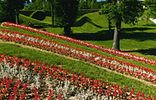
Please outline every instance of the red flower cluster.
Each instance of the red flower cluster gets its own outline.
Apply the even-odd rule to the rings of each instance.
[[[148,69],[148,68],[130,63],[129,63],[125,61],[121,61],[115,58],[104,56],[97,53],[81,50],[81,49],[69,46],[68,46],[65,44],[61,44],[55,41],[56,42],[49,40],[43,39],[39,37],[36,37],[32,35],[23,34],[18,32],[13,32],[15,31],[10,32],[9,30],[3,30],[0,32],[4,33],[4,34],[0,34],[0,38],[7,41],[13,41],[18,43],[22,43],[28,45],[51,51],[57,53],[72,57],[78,59],[91,62],[92,63],[105,67],[109,69],[118,71],[119,72],[124,74],[128,74],[135,77],[140,78],[142,78],[151,82],[156,83],[156,77],[153,76],[156,75],[156,71],[151,70],[153,69]],[[18,64],[19,60],[19,58],[15,59],[13,56],[11,63],[11,67],[12,65],[13,67],[14,63]],[[25,62],[22,66],[26,65],[27,70],[30,64],[30,61],[25,61]],[[5,34],[7,33],[9,33],[17,35],[21,37],[12,36]],[[31,38],[35,39],[39,42],[29,40],[26,38]],[[41,75],[43,71],[43,69],[40,69],[39,74]],[[34,72],[36,72],[37,67],[34,67]],[[111,63],[112,62],[117,62],[117,64]],[[42,43],[39,41],[44,41],[44,43]],[[120,63],[123,66],[119,66]],[[104,58],[105,60],[105,61],[103,60]],[[130,67],[125,67],[128,66]],[[23,37],[21,36],[25,36]],[[49,42],[49,46],[48,44]],[[72,56],[71,54],[72,52]],[[147,73],[144,73],[145,72]]]
[[[14,27],[22,29],[27,30],[38,33],[43,34],[48,36],[57,38],[68,41],[76,43],[82,45],[87,46],[93,48],[95,48],[101,50],[105,52],[107,52],[111,54],[113,54],[127,58],[139,61],[146,63],[153,64],[151,65],[156,65],[156,61],[155,60],[147,59],[147,58],[135,55],[124,52],[119,51],[105,47],[94,44],[87,42],[79,40],[72,38],[57,34],[51,32],[45,31],[38,29],[30,27],[23,25],[16,24],[8,22],[6,22],[2,23],[2,26],[13,27]]]
[[[44,62],[44,64],[43,64],[40,62],[35,61],[34,59],[33,63],[30,58],[29,61],[25,60],[23,57],[22,59],[18,58],[21,63],[18,63],[17,67],[18,66],[22,66],[20,65],[24,64],[25,69],[28,61],[29,63],[30,63],[27,70],[29,69],[30,71],[29,66],[31,66],[33,70],[35,66],[36,67],[38,68],[35,73],[39,73],[41,69],[43,70],[43,74],[46,75],[45,77],[48,75],[50,75],[52,79],[53,78],[58,79],[60,81],[65,81],[66,79],[72,84],[73,84],[78,87],[83,88],[91,88],[94,93],[97,94],[102,95],[106,95],[109,97],[112,93],[114,98],[121,98],[130,99],[130,100],[134,97],[131,95],[134,95],[134,87],[130,92],[130,93],[127,92],[128,88],[127,86],[125,89],[120,88],[120,85],[113,84],[109,85],[108,84],[106,81],[104,85],[102,81],[101,83],[101,79],[97,80],[96,80],[89,78],[85,77],[83,72],[80,76],[76,73],[77,74],[73,73],[72,72],[70,69],[68,73],[65,69],[57,68],[57,67],[55,64],[54,67],[50,66]],[[14,99],[18,94],[18,90],[21,85],[21,80],[18,80],[18,82],[16,82],[12,89],[11,88],[13,87],[9,87],[9,83],[10,85],[12,82],[12,78],[9,78],[9,81],[5,76],[0,82],[1,82],[0,91],[2,93],[1,98],[5,97],[6,92],[11,89],[12,91],[13,89],[13,94],[9,94],[10,96],[10,100]],[[150,94],[148,97],[144,97],[144,93],[143,92],[141,96],[141,92],[139,91],[135,97],[135,98],[140,99],[151,99],[151,98]],[[13,58],[13,57],[9,57],[5,54],[0,54],[1,60],[1,62],[5,62],[4,58],[5,59],[9,62],[11,62],[11,58]],[[38,93],[38,89],[34,86],[34,88],[35,100],[37,100],[39,97]],[[26,89],[28,85],[29,84],[25,83],[22,89],[23,92],[26,93]],[[53,91],[49,90],[49,100],[51,100],[52,94],[51,96],[52,92]],[[20,96],[21,100],[27,95],[24,94],[20,94]],[[58,99],[61,100],[62,100],[61,95],[62,94],[58,95]],[[15,56],[14,57],[14,59],[18,59]],[[14,65],[13,67],[15,67]],[[5,90],[4,88],[5,86]],[[3,91],[2,89],[3,87]],[[130,97],[127,97],[128,96]]]
[[[13,100],[17,98],[17,95],[20,95],[20,100],[24,100],[23,99],[25,96],[25,94],[19,93],[19,91],[18,90],[21,85],[21,80],[18,80],[18,82],[13,82],[11,76],[10,78],[6,78],[6,76],[3,76],[5,77],[1,80],[3,81],[0,81],[1,85],[0,83],[0,100],[2,100],[6,98],[11,99],[9,100]],[[27,87],[26,86],[22,87],[24,88],[24,92],[25,91]],[[8,93],[13,93],[8,95],[7,96]],[[25,84],[27,84],[26,82]]]

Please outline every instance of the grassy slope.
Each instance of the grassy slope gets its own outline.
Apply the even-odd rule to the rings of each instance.
[[[90,49],[89,50],[89,51],[94,52],[101,54],[103,54],[105,56],[111,57],[111,56],[121,60],[127,61],[127,62],[142,66],[144,66],[148,68],[151,68],[152,70],[156,70],[156,67],[153,66],[148,64],[144,64],[141,62],[136,61],[128,59],[127,59],[120,57],[108,54],[108,53],[103,52],[99,50],[97,50],[93,48],[89,48],[84,46],[78,45],[77,44],[66,41],[65,41],[51,37],[45,36],[44,35],[31,32],[20,29],[14,28],[9,28],[10,29],[8,30],[15,31],[19,31],[20,32],[29,34],[37,36],[44,38],[48,40],[52,40],[59,41],[59,43],[63,43],[68,44],[71,46],[72,46],[86,50]],[[4,28],[4,29],[8,29],[8,28]]]
[[[140,22],[139,20],[138,26],[132,26],[122,23],[122,28],[120,46],[122,51],[126,51],[134,54],[143,56],[150,59],[155,59],[156,61],[156,52],[156,33],[155,35],[156,30],[156,26],[150,21],[149,22],[149,26],[146,26],[146,22],[145,20],[141,20]],[[74,35],[73,33],[71,37],[72,37],[90,42],[104,46],[111,48],[112,46],[113,40],[112,42],[113,34],[113,29],[112,31],[108,31],[108,23],[106,19],[106,16],[102,15],[100,15],[97,12],[93,13],[85,14],[77,20],[76,26],[72,28]],[[49,16],[48,16],[42,21],[37,20],[37,22],[33,20],[33,19],[23,15],[21,15],[21,18],[26,21],[31,20],[38,26],[35,27],[45,29],[48,31],[49,31],[60,34],[64,33],[62,28],[53,28],[49,27],[51,23],[51,20]]]
[[[126,85],[127,87],[128,85],[129,89],[135,88],[135,93],[139,91],[140,90],[145,93],[146,97],[148,95],[152,95],[152,97],[156,96],[155,94],[156,90],[156,87],[151,86],[141,82],[131,79],[128,78],[121,75],[118,75],[114,73],[110,72],[107,71],[102,69],[96,68],[96,67],[89,64],[90,63],[85,63],[81,61],[76,61],[62,57],[56,55],[43,52],[35,50],[22,47],[21,47],[17,45],[10,44],[6,44],[0,43],[0,54],[6,53],[7,54],[10,56],[13,56],[14,54],[19,57],[23,57],[27,59],[32,58],[32,60],[41,61],[45,61],[51,65],[58,64],[56,65],[60,65],[67,70],[72,69],[72,70],[74,73],[78,73],[79,75],[83,73],[86,75],[84,76],[90,77],[94,79],[102,79],[102,82],[108,81],[110,83],[116,84],[120,84],[121,86],[121,87],[125,88]]]
[[[140,90],[146,92],[146,94],[154,94],[151,96],[155,96],[155,87],[151,87],[142,83],[126,78],[122,76],[116,76],[116,75],[112,73],[108,73],[104,70],[102,71],[89,65],[85,65],[84,63],[80,64],[80,62],[74,62],[70,60],[64,60],[64,58],[54,56],[40,52],[33,51],[28,49],[24,49],[14,45],[0,44],[0,53],[6,53],[10,55],[16,54],[17,56],[29,58],[30,57],[34,59],[40,61],[38,60],[44,61],[44,60],[49,63],[56,63],[60,65],[61,63],[67,69],[71,69],[75,72],[81,73],[85,72],[87,76],[97,79],[101,78],[103,81],[107,81],[112,82],[116,84],[120,84],[123,86],[127,85],[132,88],[133,87],[138,89],[136,90]],[[85,23],[77,23],[81,25],[82,26],[73,27],[73,33],[72,37],[88,41],[94,43],[109,47],[111,48],[113,31],[107,31],[108,29],[107,24],[108,24],[106,19],[103,15],[101,16],[97,14],[99,13],[91,13],[83,16],[82,17],[86,16],[89,18],[84,19]],[[155,48],[155,30],[156,30],[155,26],[143,26],[145,22],[141,21],[144,23],[139,23],[139,26],[136,28],[132,27],[128,29],[125,29],[131,26],[122,24],[123,29],[124,28],[123,32],[126,36],[121,39],[121,50],[127,50],[131,51],[141,49],[147,50],[151,48]],[[25,33],[31,34],[45,38],[49,40],[53,39],[61,42],[62,43],[70,44],[70,45],[85,49],[85,50],[89,49],[89,50],[103,54],[107,56],[113,56],[108,54],[107,54],[95,49],[93,49],[82,46],[72,43],[61,40],[56,39],[42,35],[23,30],[14,28],[9,28],[10,30],[19,31]],[[62,34],[63,29],[61,28],[52,28],[44,26],[45,25],[50,25],[44,21],[48,19],[43,20],[44,24],[41,21],[37,20],[31,19],[22,15],[20,16],[24,21],[31,20],[35,22],[33,23],[38,23],[42,26],[38,28],[43,28],[49,31],[56,33]],[[141,66],[145,66],[154,70],[156,70],[156,67],[147,64],[143,64],[139,62],[130,60],[127,60],[128,62],[132,62],[136,64]],[[132,53],[144,56],[148,58],[155,59],[156,59],[156,56],[149,55],[147,51],[147,55],[139,52],[132,52]],[[125,59],[121,57],[115,57],[125,61],[127,59]],[[96,73],[100,73],[95,76],[95,72]],[[13,48],[10,51],[9,48]],[[156,53],[151,51],[150,53]],[[52,57],[56,58],[58,59],[52,59],[54,58]],[[81,20],[81,18],[77,20]],[[149,23],[153,25],[151,22]],[[144,33],[143,35],[141,34]],[[43,56],[38,56],[41,55]],[[89,71],[87,70],[90,69]]]
[[[121,50],[126,51],[133,51],[129,53],[131,53],[143,56],[151,59],[155,59],[156,61],[156,52],[153,51],[156,51],[156,25],[154,25],[150,20],[149,22],[149,26],[145,26],[145,20],[141,20],[140,22],[139,20],[138,26],[132,26],[122,23],[122,32],[120,44]],[[81,35],[76,35],[79,37],[76,37],[87,41],[90,42],[101,45],[111,48],[112,46],[113,30],[111,31],[107,31],[108,29],[108,23],[105,16],[103,15],[98,15],[98,13],[92,13],[85,15],[85,16],[89,17],[92,21],[94,23],[100,26],[102,26],[102,28],[100,28],[96,27],[89,23],[87,23],[77,28],[78,27],[73,28],[75,34],[76,33],[81,33]],[[91,34],[86,34],[89,33]]]
[[[101,34],[107,37],[102,37],[103,38],[111,38],[109,34],[110,33],[106,34],[108,33],[93,33],[91,32],[100,30],[103,31],[107,29],[107,27],[105,28],[99,28],[99,25],[98,27],[94,26],[97,25],[101,23],[103,23],[107,21],[105,17],[103,15],[101,16],[96,13],[92,13],[82,16],[82,18],[78,19],[78,21],[79,23],[76,24],[82,24],[83,21],[87,22],[85,24],[80,27],[75,27],[74,26],[73,31],[80,31],[82,32],[88,30],[88,33],[79,33],[79,34],[75,32],[73,33],[76,33],[72,35],[72,37],[77,38],[83,38],[87,37],[96,39],[97,36],[96,37],[93,35],[102,35]],[[151,68],[152,70],[156,70],[156,67],[152,66],[148,64],[144,64],[141,62],[131,60],[122,58],[123,57],[119,57],[105,53],[101,51],[91,48],[86,47],[72,43],[65,41],[57,39],[50,37],[35,33],[27,31],[20,29],[13,28],[9,28],[9,30],[18,31],[24,33],[26,33],[38,36],[50,40],[54,39],[56,41],[60,41],[58,42],[62,43],[71,44],[69,45],[73,46],[84,49],[84,50],[88,50],[89,49],[90,51],[99,53],[104,55],[105,56],[109,56],[109,57],[111,56],[116,58],[122,60],[138,65],[148,67],[146,68]],[[134,45],[137,49],[139,47],[141,43],[132,42],[132,40],[130,39],[124,39],[120,40],[125,42],[125,46],[129,48],[129,43],[131,43],[130,45]],[[96,44],[101,44],[105,46],[106,45],[110,45],[112,44],[112,40],[103,40],[101,41],[93,40],[89,42],[91,42],[98,43]],[[44,29],[48,29],[46,30],[51,31],[55,33],[60,33],[64,30],[61,28],[52,28],[47,27],[47,28]],[[38,23],[41,21],[33,19],[26,16],[21,16],[23,15],[19,16],[22,17],[25,21],[29,19],[33,21],[35,22],[33,23]],[[81,19],[85,17],[85,18],[87,18],[84,16],[87,16],[88,17],[90,21],[88,23],[88,18],[87,20],[85,19],[81,22],[79,20],[83,20]],[[155,57],[156,56],[149,55],[147,55],[151,58]],[[90,29],[84,27],[86,26],[85,25],[86,25],[91,28],[88,28]],[[80,35],[82,34],[87,35],[82,37],[83,36]],[[142,46],[147,47],[149,46],[144,45],[141,45]],[[100,21],[98,21],[98,18],[102,20]],[[143,56],[147,57],[148,56],[142,55]],[[110,31],[111,32],[110,34],[112,34],[112,31]],[[131,49],[134,50],[135,48]],[[106,23],[105,23],[106,25],[108,24]],[[125,26],[128,27],[128,25]],[[97,23],[92,23],[95,22]],[[105,26],[100,26],[103,27]],[[151,41],[154,42],[156,41]],[[153,45],[155,44],[150,44]],[[135,46],[138,45],[139,45],[139,46]],[[8,29],[7,27],[6,29]],[[106,31],[108,32],[110,32],[108,31]],[[132,34],[131,32],[130,34]],[[101,36],[100,37],[101,40]],[[89,33],[90,32],[92,33]]]

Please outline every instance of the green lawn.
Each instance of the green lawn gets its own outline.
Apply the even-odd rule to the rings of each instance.
[[[28,48],[21,47],[17,45],[12,44],[0,43],[0,54],[6,53],[9,56],[13,56],[14,54],[19,57],[21,58],[23,57],[27,59],[32,58],[32,60],[41,61],[45,61],[51,65],[58,64],[56,65],[60,65],[67,70],[72,69],[72,72],[80,74],[84,73],[85,76],[95,79],[101,79],[102,81],[103,82],[108,81],[110,85],[111,83],[119,85],[117,84],[120,84],[124,89],[127,85],[129,88],[129,90],[133,88],[135,88],[135,93],[137,93],[140,89],[140,91],[145,93],[146,97],[148,95],[152,95],[152,97],[156,96],[155,94],[156,92],[156,87],[148,85],[139,81],[125,77],[125,76],[120,75],[101,69],[98,68],[89,64],[90,63],[85,63],[82,61],[76,61],[62,57],[52,54],[47,53],[32,49],[28,49]]]
[[[78,62],[54,55],[38,51],[20,47],[16,45],[6,44],[4,44],[0,43],[0,53],[6,53],[12,56],[14,54],[15,54],[20,57],[24,57],[28,59],[30,56],[33,60],[42,61],[46,61],[47,63],[61,65],[68,70],[71,69],[75,72],[80,74],[84,72],[86,76],[92,78],[97,79],[101,78],[103,82],[108,81],[112,83],[119,84],[123,87],[128,86],[131,88],[136,88],[137,91],[141,90],[141,91],[145,92],[146,95],[151,94],[154,98],[156,92],[156,88],[140,82],[127,78],[123,76],[108,72],[104,70],[101,70],[89,64],[83,63],[82,61],[78,61]],[[138,26],[132,26],[122,23],[122,28],[120,46],[122,51],[138,55],[143,56],[150,59],[156,60],[156,25],[154,25],[150,20],[148,25],[146,25],[146,21],[144,20],[140,20],[138,24]],[[76,25],[72,28],[73,34],[71,34],[71,37],[96,44],[111,48],[112,46],[113,30],[109,31],[108,28],[108,21],[107,21],[105,16],[104,15],[100,15],[99,16],[97,12],[96,13],[92,13],[86,14],[81,17],[77,20]],[[73,46],[86,50],[93,51],[91,52],[96,52],[105,56],[111,57],[111,56],[137,65],[144,66],[153,70],[156,70],[156,67],[148,64],[144,64],[144,63],[127,59],[102,52],[102,51],[72,43],[67,41],[61,40],[51,37],[50,37],[24,30],[15,28],[4,28],[0,27],[0,29],[8,29],[13,31],[17,31],[34,35],[44,38],[48,40],[53,40]],[[63,28],[59,28],[59,27],[52,28],[50,27],[51,21],[50,17],[46,16],[44,20],[40,21],[20,14],[20,19],[22,19],[23,24],[28,24],[28,20],[34,23],[36,28],[45,29],[48,31],[60,34],[63,34]]]
[[[138,55],[143,56],[150,59],[156,60],[156,52],[156,25],[150,21],[149,22],[147,26],[146,24],[146,20],[143,20],[143,17],[142,20],[139,21],[138,26],[132,26],[122,23],[122,28],[120,46],[122,51],[126,51],[126,52]],[[99,15],[98,12],[94,12],[96,13],[92,13],[86,14],[79,18],[77,20],[75,27],[72,27],[73,35],[72,33],[71,37],[86,41],[100,45],[111,48],[112,46],[113,40],[112,42],[113,36],[113,27],[115,26],[112,26],[112,31],[108,31],[108,22],[105,15]],[[24,22],[25,25],[27,21],[30,20],[34,23],[35,23],[37,28],[45,29],[48,31],[60,34],[63,34],[63,28],[56,27],[54,28],[49,27],[51,23],[51,21],[50,16],[46,16],[44,20],[43,21],[35,20],[32,18],[22,15],[21,14],[21,18]]]
[[[111,48],[112,44],[113,30],[112,31],[108,31],[108,27],[106,18],[105,19],[104,15],[98,15],[98,13],[90,13],[83,16],[78,19],[76,25],[80,25],[81,23],[81,26],[71,28],[73,29],[73,34],[70,36],[72,37],[86,41],[104,46]],[[156,29],[154,25],[153,28],[149,29],[145,28],[139,28],[144,26],[137,26],[139,27],[133,26],[135,27],[131,27],[128,25],[124,25],[123,23],[124,26],[122,27],[127,27],[129,26],[131,28],[123,28],[121,39],[121,50],[126,51],[129,53],[132,53],[138,55],[144,56],[144,57],[156,60],[156,54],[155,49],[156,45],[156,41],[151,39],[151,40],[147,38],[154,38],[156,35],[154,32]],[[121,60],[127,61],[127,62],[153,69],[154,70],[156,70],[156,67],[155,67],[151,65],[140,62],[127,59],[108,54],[99,50],[94,49],[79,45],[66,41],[46,36],[28,31],[27,31],[20,29],[13,28],[9,28],[9,30],[17,31],[34,35],[44,38],[48,40],[52,40],[58,41],[61,43],[69,44],[72,46],[73,46],[86,50],[90,49],[89,50],[89,51],[96,52],[105,56],[111,57],[111,56]],[[63,30],[63,28],[58,28],[60,27],[55,28],[47,27],[43,29],[45,29],[52,32],[61,34]],[[101,25],[104,25],[99,23],[103,23],[107,26],[105,27]],[[30,18],[26,16],[22,19],[25,20],[24,18]],[[145,31],[148,32],[148,31],[152,33],[145,33]],[[95,33],[94,32],[99,30],[99,32]],[[87,24],[88,28],[85,28]],[[81,32],[85,32],[86,30],[86,34]],[[38,23],[41,21],[37,20]],[[145,26],[148,27],[153,27],[151,26]],[[100,21],[98,21],[98,17]],[[142,35],[140,34],[144,34],[145,35]],[[145,39],[145,40],[142,39],[146,38]],[[25,15],[21,16],[22,17]],[[85,17],[87,16],[88,18]],[[140,25],[141,21],[139,24]],[[78,32],[79,30],[79,34]]]

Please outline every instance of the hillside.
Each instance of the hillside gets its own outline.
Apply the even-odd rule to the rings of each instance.
[[[93,61],[93,63],[87,60],[81,58],[63,54],[63,50],[59,51],[55,48],[56,51],[50,51],[44,47],[40,47],[36,45],[28,44],[25,42],[21,44],[17,42],[8,42],[4,41],[0,43],[0,52],[1,54],[5,53],[11,56],[15,55],[21,58],[23,57],[27,59],[27,60],[31,58],[38,61],[45,61],[53,66],[55,64],[66,70],[72,69],[72,72],[80,74],[84,73],[84,75],[93,79],[101,79],[102,82],[109,81],[109,85],[114,84],[120,84],[122,88],[129,87],[128,91],[135,87],[135,95],[140,90],[147,95],[155,96],[155,88],[156,88],[153,84],[148,81],[138,77],[138,78],[132,74],[124,73],[116,71],[110,70],[109,66],[100,66]],[[131,53],[142,56],[146,58],[156,60],[156,51],[155,53],[156,47],[156,32],[155,34],[156,28],[151,21],[149,25],[145,25],[145,20],[139,20],[138,26],[134,26],[126,25],[122,23],[121,44],[121,50],[126,52]],[[113,30],[109,31],[106,16],[100,15],[96,12],[97,13],[91,13],[83,15],[82,17],[78,18],[76,23],[74,27],[72,27],[73,33],[70,37],[72,37],[95,44],[102,45],[102,46],[111,48],[113,34]],[[131,64],[132,63],[140,67],[144,66],[147,68],[155,71],[156,67],[153,65],[131,59],[128,59],[124,57],[108,53],[95,48],[93,48],[83,45],[57,38],[47,35],[35,32],[32,32],[25,29],[21,29],[13,27],[0,27],[0,29],[8,29],[11,31],[17,31],[21,33],[28,34],[27,37],[31,37],[29,35],[37,36],[44,39],[49,40],[54,40],[57,46],[57,42],[65,46],[71,46],[68,48],[72,49],[73,47],[77,50],[86,51],[92,53],[96,53],[108,57],[112,60],[112,57],[121,61],[123,61],[123,67],[124,65],[124,61]],[[20,14],[20,18],[23,23],[21,24],[27,24],[28,20],[32,22],[35,28],[45,29],[48,31],[60,34],[63,34],[63,28],[56,27],[52,28],[50,26],[50,16],[46,16],[41,20],[35,19],[31,17]],[[151,84],[146,84],[148,82]]]

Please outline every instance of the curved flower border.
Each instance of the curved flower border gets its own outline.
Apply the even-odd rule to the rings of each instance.
[[[82,45],[87,46],[89,47],[98,49],[108,53],[113,54],[127,58],[139,61],[150,64],[155,65],[156,65],[156,60],[147,59],[147,58],[140,56],[132,54],[131,54],[124,52],[119,51],[105,47],[94,44],[87,42],[79,40],[65,36],[50,32],[41,30],[39,29],[34,28],[24,25],[16,24],[8,22],[4,22],[3,21],[2,26],[13,27],[19,28],[22,29],[27,30],[38,33],[53,37],[68,41],[76,43]]]
[[[72,57],[73,58],[83,60],[97,65],[102,66],[111,70],[114,70],[123,74],[129,75],[134,77],[143,79],[147,81],[154,82],[152,83],[156,84],[156,71],[154,71],[145,67],[141,67],[131,63],[129,63],[125,61],[121,61],[117,59],[111,57],[109,58],[106,56],[101,55],[96,53],[82,50],[81,49],[68,46],[65,44],[60,44],[59,42],[51,40],[47,40],[42,38],[31,35],[25,34],[20,33],[16,31],[15,33],[14,31],[10,32],[9,30],[3,30],[1,31],[0,32],[0,39],[4,40],[5,41],[10,41],[27,45],[35,47],[56,53]]]
[[[125,89],[121,88],[120,89],[120,85],[112,84],[108,84],[108,82],[103,83],[102,81],[101,83],[101,79],[96,80],[89,78],[85,77],[83,72],[80,76],[76,73],[72,73],[72,71],[67,72],[65,69],[61,69],[61,67],[57,67],[56,65],[51,66],[45,62],[43,63],[40,61],[38,62],[34,60],[32,61],[30,57],[29,60],[25,60],[24,58],[20,58],[15,55],[12,57],[10,57],[5,54],[0,54],[0,66],[1,70],[3,70],[2,74],[6,73],[7,71],[10,75],[12,72],[12,75],[1,77],[0,78],[0,92],[3,94],[0,94],[0,99],[5,99],[9,97],[10,97],[10,100],[17,99],[23,100],[24,99],[29,99],[24,97],[28,97],[28,91],[31,93],[32,91],[35,99],[36,100],[42,96],[43,96],[41,92],[45,92],[43,91],[39,91],[41,87],[33,86],[30,92],[29,86],[31,86],[27,83],[31,83],[26,79],[25,82],[23,78],[22,81],[19,76],[23,74],[22,73],[22,72],[18,75],[14,74],[11,70],[9,73],[6,69],[7,67],[12,70],[12,69],[15,71],[19,71],[17,70],[23,71],[24,70],[27,74],[27,71],[29,71],[35,75],[39,75],[39,77],[43,77],[40,79],[44,79],[45,76],[45,81],[49,88],[47,95],[48,99],[48,100],[52,100],[52,95],[53,97],[56,91],[58,95],[56,96],[59,100],[62,100],[62,97],[67,97],[61,92],[60,91],[63,87],[65,92],[68,87],[71,87],[71,91],[75,89],[80,89],[81,94],[80,96],[86,98],[84,97],[88,97],[91,95],[95,97],[102,99],[100,100],[111,99],[130,99],[128,100],[137,99],[146,99],[151,100],[151,94],[147,97],[144,96],[144,92],[141,93],[140,90],[135,96],[134,93],[134,88],[129,92],[127,91],[128,89],[127,85]],[[58,83],[58,86],[54,88],[56,89],[54,93],[51,85],[50,80],[54,81],[54,83],[56,82],[55,87]],[[89,95],[85,96],[87,95],[85,94],[91,94]],[[17,77],[16,79],[15,81],[15,77]]]

